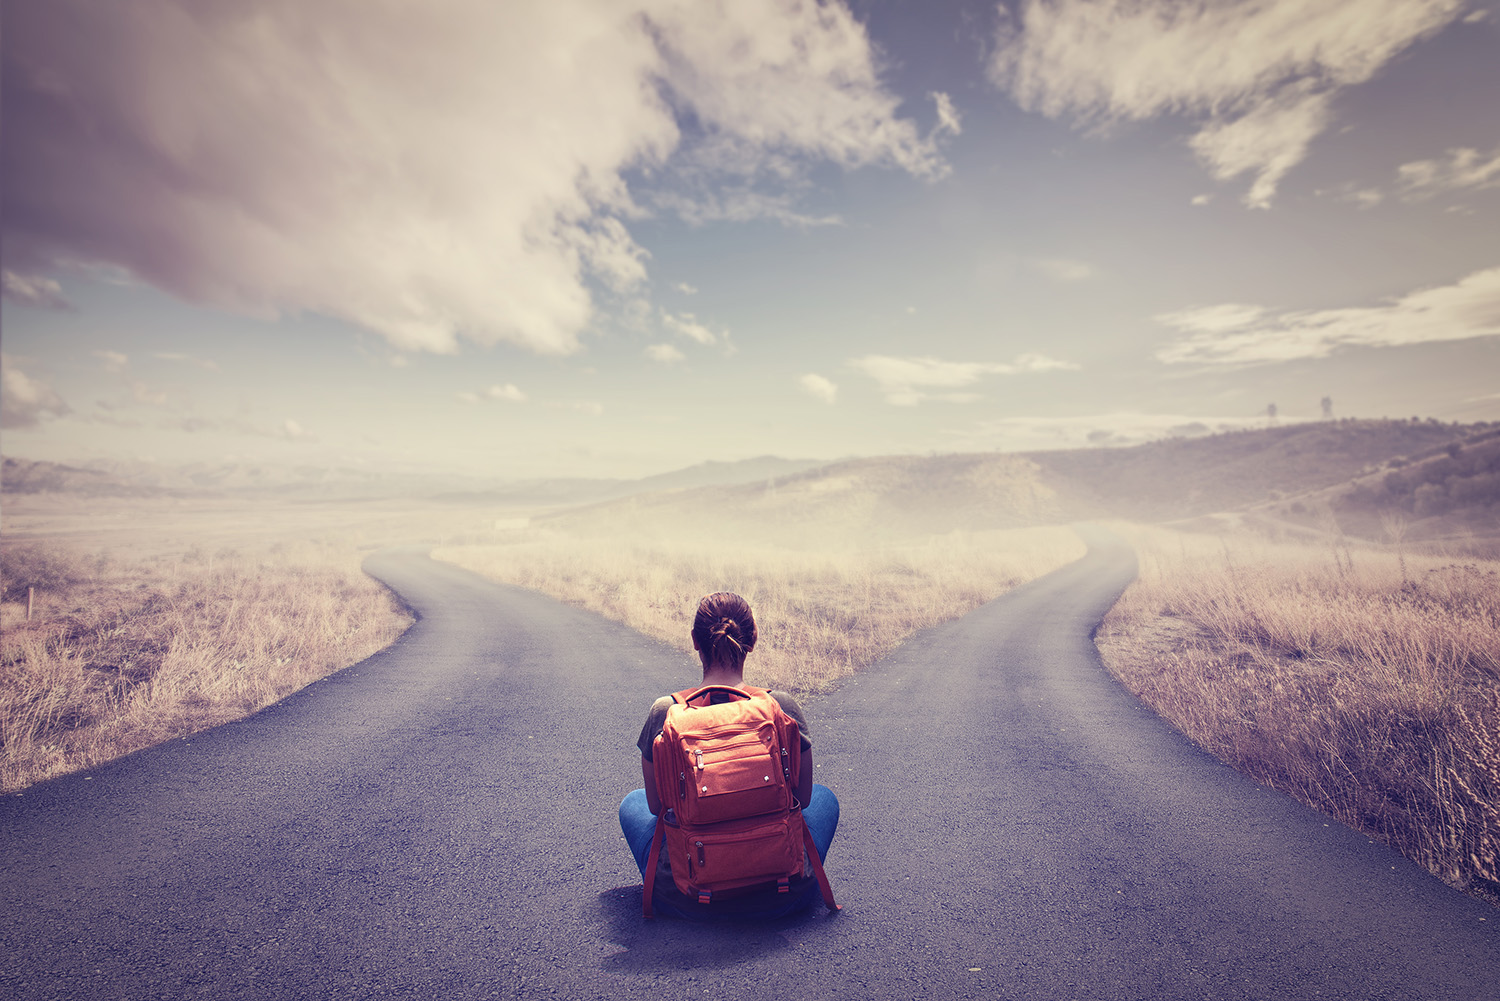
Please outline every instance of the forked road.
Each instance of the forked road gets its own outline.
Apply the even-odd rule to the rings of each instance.
[[[1135,570],[1129,550],[1098,537],[1086,558],[947,625],[921,633],[875,668],[808,705],[821,779],[839,792],[845,814],[827,866],[844,913],[815,912],[767,925],[700,925],[640,918],[638,878],[616,826],[616,803],[639,779],[633,740],[651,698],[693,680],[689,658],[594,616],[399,550],[374,556],[368,567],[420,610],[422,619],[396,646],[249,719],[0,801],[0,996],[19,998],[713,997],[718,998],[1496,998],[1500,991],[1500,913],[1452,891],[1387,849],[1234,775],[1161,723],[1102,673],[1090,630]]]

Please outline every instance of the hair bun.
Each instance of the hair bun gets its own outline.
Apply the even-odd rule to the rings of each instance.
[[[749,607],[743,598],[730,592],[717,592],[706,596],[700,601],[692,631],[695,643],[704,657],[705,668],[711,662],[719,662],[737,666],[742,665],[745,655],[754,648],[757,638],[757,629]]]

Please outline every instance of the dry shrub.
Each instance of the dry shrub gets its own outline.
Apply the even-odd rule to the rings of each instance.
[[[7,549],[4,564],[8,597],[12,569],[52,563],[81,569],[69,576],[54,576],[38,594],[37,616],[25,620],[25,594],[0,608],[5,633],[0,648],[0,791],[16,791],[33,782],[82,769],[174,737],[246,716],[314,680],[363,659],[392,642],[411,621],[384,590],[349,566],[250,561],[234,552],[190,552],[186,557],[128,566],[28,546],[21,557]]]
[[[1142,575],[1106,618],[1098,639],[1105,661],[1127,686],[1200,745],[1255,778],[1384,840],[1453,885],[1490,894],[1499,889],[1500,810],[1500,568],[1491,563],[1450,561],[1370,550],[1325,549],[1175,538],[1142,535]]]
[[[799,691],[815,690],[876,660],[915,631],[962,615],[1003,592],[1081,556],[1085,547],[1073,532],[1060,528],[945,534],[919,545],[811,551],[722,542],[709,544],[581,540],[557,533],[532,532],[509,545],[454,547],[436,550],[433,555],[493,578],[533,589],[594,611],[691,654],[690,627],[700,597],[725,589],[744,595],[755,612],[760,640],[746,667],[753,683]]]

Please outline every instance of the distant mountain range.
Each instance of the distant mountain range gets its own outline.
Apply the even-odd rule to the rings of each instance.
[[[1469,535],[1500,538],[1500,424],[1463,425],[1413,420],[1340,420],[1173,438],[1137,446],[1033,452],[870,457],[828,462],[762,457],[736,462],[710,462],[636,480],[568,478],[519,481],[377,473],[341,468],[203,464],[173,468],[121,462],[75,466],[6,458],[0,471],[0,490],[7,494],[59,494],[89,497],[254,496],[292,501],[421,498],[455,503],[553,509],[541,519],[575,534],[711,535],[728,527],[771,542],[823,541],[829,525],[843,525],[853,542],[1108,517],[1168,523],[1228,512],[1290,529],[1338,530],[1377,538],[1397,528],[1412,539]]]
[[[641,493],[630,498],[557,511],[544,520],[574,534],[709,535],[727,525],[765,540],[797,545],[827,533],[829,524],[843,525],[852,544],[943,533],[1106,518],[1162,523],[1232,512],[1293,527],[1319,526],[1379,538],[1390,517],[1400,517],[1412,539],[1462,533],[1500,536],[1500,425],[1454,425],[1430,421],[1342,420],[1171,439],[1130,447],[1038,452],[876,457],[840,461],[765,482],[715,485],[678,493]]]
[[[406,497],[525,506],[554,506],[594,502],[649,491],[672,490],[728,483],[752,482],[795,473],[824,464],[822,460],[794,460],[765,456],[736,462],[709,462],[640,479],[568,478],[517,480],[489,477],[378,472],[345,467],[298,466],[290,467],[235,463],[170,466],[128,461],[102,461],[80,466],[5,457],[0,465],[0,492],[7,494],[63,494],[88,497],[216,496],[260,494],[290,499],[360,499]]]

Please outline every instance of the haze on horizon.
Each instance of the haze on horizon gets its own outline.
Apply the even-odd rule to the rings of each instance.
[[[1500,5],[1472,0],[887,2],[570,0],[499,5],[475,0],[376,8],[351,0],[196,3],[181,0],[13,0],[3,34],[3,389],[4,454],[53,461],[255,462],[540,475],[640,476],[711,460],[1044,448],[1142,441],[1190,424],[1224,428],[1320,417],[1325,396],[1338,416],[1500,419]]]

